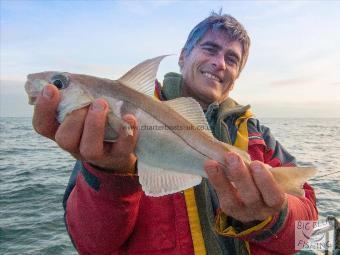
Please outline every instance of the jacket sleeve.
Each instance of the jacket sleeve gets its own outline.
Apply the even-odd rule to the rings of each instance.
[[[290,254],[295,252],[295,222],[302,220],[309,220],[314,221],[318,219],[314,189],[306,182],[303,187],[305,192],[305,196],[299,197],[287,194],[287,198],[288,202],[286,208],[272,218],[272,220],[262,229],[257,232],[255,232],[245,238],[251,243],[250,248],[256,249],[256,245],[273,252],[281,252],[284,254]],[[273,136],[270,131],[270,129],[260,124],[258,120],[252,119],[248,122],[249,140],[249,146],[248,150],[252,160],[259,160],[274,167],[285,166],[296,166],[296,160]]]
[[[97,170],[85,163],[78,161],[71,176],[69,184],[64,197],[65,216],[65,220],[68,232],[76,248],[80,254],[112,254],[123,247],[133,230],[137,218],[142,191],[138,181],[137,176],[127,175],[116,175],[102,172]]]
[[[313,189],[309,184],[305,183],[303,187],[305,192],[304,197],[298,197],[287,194],[287,204],[283,210],[279,213],[270,217],[264,221],[256,223],[250,227],[245,227],[239,222],[235,224],[235,220],[231,219],[220,213],[217,216],[216,226],[220,234],[240,239],[248,242],[248,249],[252,255],[257,254],[291,254],[295,252],[295,222],[302,220],[317,220],[318,216],[315,200],[315,195]],[[251,119],[248,122],[248,133],[249,137],[248,152],[253,160],[259,160],[274,167],[285,166],[295,166],[296,162],[295,158],[287,152],[287,151],[273,136],[268,128],[259,124],[259,120]]]

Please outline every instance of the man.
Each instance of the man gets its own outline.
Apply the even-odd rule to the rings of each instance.
[[[133,128],[134,134],[128,137],[120,136],[115,143],[103,142],[105,123],[109,105],[102,99],[96,99],[90,107],[74,111],[59,125],[54,118],[59,99],[59,93],[55,87],[48,85],[38,99],[33,120],[33,124],[37,132],[56,141],[58,145],[78,159],[64,197],[65,219],[68,231],[78,252],[83,254],[280,254],[294,253],[294,225],[296,220],[317,220],[314,192],[308,184],[304,184],[305,196],[297,197],[283,193],[268,170],[269,166],[295,165],[295,160],[271,135],[268,128],[261,126],[257,120],[253,118],[248,106],[242,107],[230,98],[229,94],[247,60],[250,43],[247,33],[239,22],[229,15],[213,14],[198,24],[191,32],[179,58],[180,74],[170,73],[166,75],[162,87],[156,82],[155,93],[160,100],[167,100],[182,96],[194,97],[204,109],[209,124],[214,134],[219,140],[236,145],[249,153],[253,161],[248,169],[237,153],[225,153],[226,169],[211,160],[205,161],[205,169],[209,178],[198,186],[182,192],[157,198],[145,196],[138,182],[137,160],[134,150],[138,137],[138,124],[136,118],[130,114],[123,117]]]

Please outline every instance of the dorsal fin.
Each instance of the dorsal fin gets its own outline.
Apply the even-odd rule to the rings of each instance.
[[[158,57],[146,60],[134,67],[121,77],[118,81],[134,89],[147,95],[152,96],[154,91],[154,84],[159,65],[162,59],[169,55],[163,55]]]
[[[203,111],[199,103],[194,99],[190,97],[182,97],[171,100],[165,101],[164,102],[164,103],[173,109],[185,118],[191,122],[194,126],[198,127],[199,130],[203,131],[207,134],[212,137],[214,137],[210,129],[210,127],[207,121]]]

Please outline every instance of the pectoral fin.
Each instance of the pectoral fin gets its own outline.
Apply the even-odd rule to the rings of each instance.
[[[195,126],[198,130],[203,132],[207,134],[213,140],[220,143],[213,135],[200,104],[194,99],[190,97],[182,97],[162,102],[167,105],[177,112],[185,118]],[[250,157],[248,153],[234,146],[228,144],[224,144],[224,145],[228,151],[235,152],[239,154],[246,163],[248,163],[251,161]]]
[[[112,142],[116,141],[120,133],[121,133],[120,130],[123,129],[123,134],[126,136],[133,135],[133,133],[132,129],[129,124],[124,121],[115,115],[111,113],[112,114],[108,114],[108,120],[107,124],[105,128],[105,135],[104,139],[105,141]]]
[[[198,128],[196,129],[202,131],[209,135],[212,139],[215,139],[210,129],[210,127],[207,121],[203,111],[199,103],[194,99],[190,97],[181,97],[172,100],[164,101],[163,103],[167,105],[185,118],[194,125],[194,126]]]

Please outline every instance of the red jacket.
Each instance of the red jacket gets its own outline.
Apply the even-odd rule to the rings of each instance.
[[[194,254],[185,201],[183,193],[178,193],[157,198],[145,196],[138,182],[138,176],[122,176],[104,173],[93,168],[87,164],[82,164],[78,162],[75,168],[75,182],[70,182],[69,196],[66,196],[66,222],[68,231],[79,254]],[[293,196],[288,196],[288,206],[287,211],[282,222],[277,226],[277,216],[261,230],[248,235],[241,238],[249,241],[251,254],[290,254],[294,252],[294,220],[317,220],[317,214],[314,193],[311,187],[305,183],[305,197],[298,198]],[[265,156],[263,145],[249,145],[250,154],[255,160]]]
[[[183,192],[161,197],[149,197],[144,194],[139,184],[137,176],[129,176],[110,174],[97,170],[85,163],[78,161],[72,173],[64,198],[65,218],[67,229],[76,248],[80,254],[122,254],[131,255],[135,254],[162,255],[195,254],[195,248],[190,228],[186,201]],[[235,254],[238,250],[233,240],[237,239],[247,241],[251,254],[290,254],[294,252],[295,240],[295,220],[317,220],[314,190],[308,184],[304,184],[305,197],[295,197],[288,194],[288,206],[273,218],[245,232],[234,233],[221,239],[227,248],[223,254]],[[247,121],[248,137],[248,152],[253,160],[259,160],[272,166],[295,165],[295,160],[274,138],[267,127],[261,126],[258,120],[252,118]],[[230,135],[230,142],[234,144],[236,131],[232,124],[227,123]],[[217,222],[224,215],[214,211]],[[196,250],[196,255],[201,253]],[[208,249],[207,254],[212,254]]]

